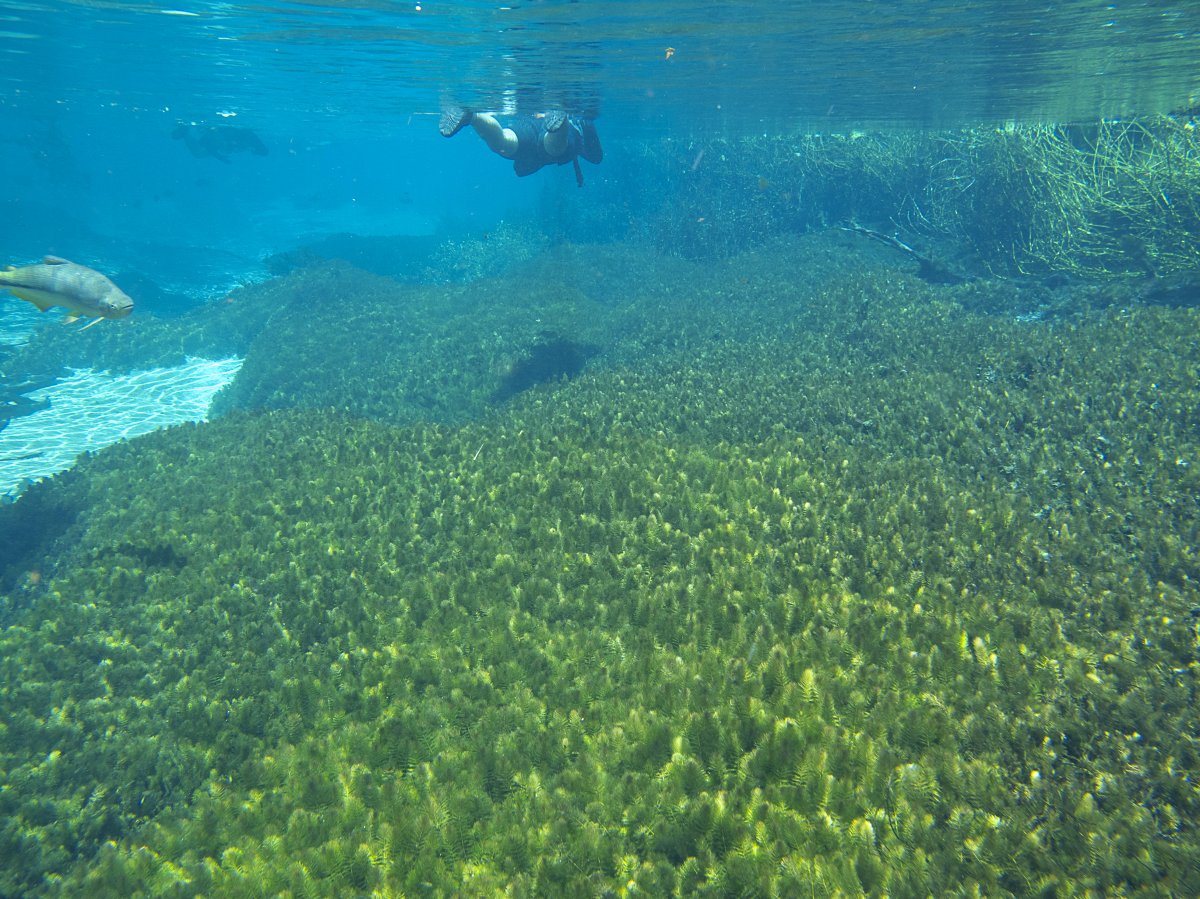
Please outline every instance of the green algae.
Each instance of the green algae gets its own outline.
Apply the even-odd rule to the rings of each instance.
[[[708,894],[715,895],[1194,893],[1199,887],[1195,743],[1197,370],[1195,311],[1125,307],[1039,324],[971,312],[974,285],[945,289],[857,268],[817,241],[647,286],[641,302],[536,301],[501,326],[518,335],[528,318],[581,307],[610,341],[605,357],[574,381],[531,389],[477,421],[446,425],[358,405],[358,373],[391,357],[296,327],[285,334],[293,354],[345,370],[343,409],[239,413],[113,447],[32,494],[77,510],[39,584],[11,592],[3,650],[3,893],[126,895]],[[482,346],[501,315],[478,299],[468,315],[439,313]],[[432,324],[436,312],[385,302],[362,313],[377,322]],[[365,299],[385,287],[340,270],[349,295]],[[288,405],[326,404],[317,386],[296,389]],[[430,354],[430,377],[456,363]]]

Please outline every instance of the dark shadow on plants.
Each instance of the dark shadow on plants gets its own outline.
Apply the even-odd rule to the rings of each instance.
[[[75,491],[64,490],[61,482],[74,481],[73,473],[68,472],[51,481],[42,482],[31,486],[17,502],[0,506],[0,591],[10,592],[24,581],[29,571],[37,567],[50,552],[53,546],[74,524],[81,510]],[[0,618],[7,614],[0,608]]]
[[[187,563],[187,557],[179,553],[169,543],[153,543],[139,544],[124,542],[119,545],[99,550],[95,555],[95,559],[128,558],[143,568],[179,572]]]
[[[493,396],[493,401],[502,402],[541,383],[573,378],[581,373],[588,359],[597,354],[599,347],[577,342],[546,332],[520,357],[512,365],[502,379],[499,387]]]

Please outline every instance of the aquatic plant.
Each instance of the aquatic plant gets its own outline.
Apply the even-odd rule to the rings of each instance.
[[[1005,258],[1018,271],[1040,274],[1051,270],[1081,277],[1156,276],[1195,269],[1200,260],[1196,237],[1200,230],[1200,141],[1188,117],[1157,116],[1071,125],[1011,127],[993,132],[968,131],[948,144],[942,172],[952,183],[969,184],[953,198],[935,198],[941,219],[948,219],[953,205],[960,205],[956,221],[979,252],[1002,268]]]
[[[285,298],[269,328],[252,344],[236,382],[219,397],[213,410],[327,407],[349,414],[397,423],[418,421],[461,422],[480,415],[505,389],[517,359],[547,331],[570,334],[584,356],[603,334],[605,325],[597,304],[579,290],[554,284],[521,289],[527,304],[517,308],[493,302],[492,295],[508,295],[522,279],[518,276],[486,286],[414,287],[364,273],[341,262],[293,272],[274,290]],[[579,370],[578,360],[566,366],[572,373]]]
[[[605,304],[548,292],[515,316],[586,314],[609,339],[604,362],[556,390],[525,390],[478,422],[393,424],[311,407],[232,415],[110,448],[38,493],[78,511],[65,539],[43,550],[41,582],[8,595],[10,625],[0,637],[0,892],[11,894],[652,894],[1196,893],[1200,888],[1194,693],[1198,524],[1196,309],[1098,308],[1048,325],[970,311],[981,284],[940,287],[848,261],[844,243],[808,238],[646,287],[656,303]],[[287,330],[293,358],[310,362],[324,346],[344,365],[350,338]],[[381,286],[343,270],[292,275],[356,298]],[[498,320],[483,312],[455,320],[484,344]],[[262,396],[279,356],[263,345],[262,378],[245,396]],[[322,393],[305,382],[279,400],[299,408]],[[358,321],[385,322],[381,303]]]
[[[1200,263],[1200,139],[1191,116],[1157,116],[1064,125],[1018,124],[951,131],[825,134],[677,141],[646,149],[645,165],[660,167],[671,188],[661,208],[645,218],[644,238],[663,249],[696,258],[739,253],[770,242],[781,233],[800,233],[855,221],[892,233],[899,228],[909,243],[957,257],[963,269],[1004,274],[1062,274],[1086,278],[1163,276],[1195,270]]]
[[[431,253],[423,280],[428,283],[441,284],[474,281],[502,276],[533,259],[547,247],[548,239],[541,230],[520,222],[501,222],[489,231],[476,237],[445,240]]]

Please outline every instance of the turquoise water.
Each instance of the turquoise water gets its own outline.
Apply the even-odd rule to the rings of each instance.
[[[0,243],[7,259],[26,260],[51,251],[131,264],[196,296],[213,295],[235,276],[255,270],[258,258],[323,233],[426,233],[445,228],[481,231],[571,184],[565,168],[518,183],[502,164],[465,139],[446,143],[436,134],[436,117],[444,97],[475,108],[524,113],[557,106],[597,114],[610,161],[592,177],[590,205],[638,204],[649,187],[637,180],[643,153],[662,155],[661,141],[845,131],[881,127],[954,128],[973,125],[1075,121],[1185,109],[1200,99],[1196,68],[1200,29],[1193,3],[926,3],[756,2],[740,3],[215,3],[22,2],[0,9],[0,107],[6,124],[0,166],[10,186],[0,204]],[[270,156],[238,155],[228,164],[192,156],[170,134],[180,121],[249,128],[262,137]]]

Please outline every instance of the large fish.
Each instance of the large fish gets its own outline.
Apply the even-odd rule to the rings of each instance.
[[[19,298],[28,301],[42,311],[54,306],[65,307],[70,313],[64,321],[69,324],[83,317],[94,318],[85,328],[103,319],[119,319],[129,315],[133,307],[133,300],[104,275],[92,269],[55,256],[47,256],[42,263],[19,267],[10,266],[0,273],[0,289],[6,289]]]

